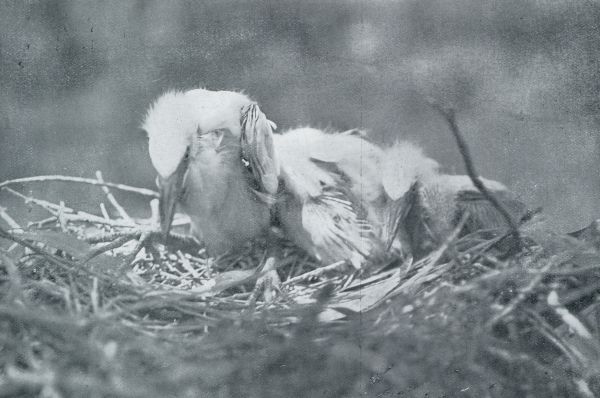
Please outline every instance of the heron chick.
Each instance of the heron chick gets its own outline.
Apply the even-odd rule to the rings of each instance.
[[[248,240],[260,235],[268,228],[270,221],[270,211],[267,197],[276,193],[278,181],[278,167],[273,153],[271,140],[272,132],[271,122],[267,120],[256,104],[240,93],[197,89],[184,92],[168,92],[157,99],[148,111],[143,126],[148,135],[150,158],[158,174],[158,184],[160,188],[160,207],[161,227],[165,236],[169,232],[177,203],[191,219],[192,233],[205,244],[210,252],[217,254],[239,246]],[[254,166],[261,172],[257,180],[251,177],[250,166]]]
[[[464,207],[461,203],[466,193],[477,193],[467,176],[450,176],[440,173],[438,163],[429,158],[416,146],[402,142],[384,149],[368,141],[359,130],[337,133],[310,128],[293,129],[282,134],[274,134],[274,125],[251,99],[242,93],[197,89],[184,92],[168,92],[157,99],[149,109],[143,127],[148,132],[150,157],[159,179],[161,228],[168,235],[177,203],[190,218],[193,233],[213,255],[241,246],[244,242],[266,234],[274,221],[280,226],[287,238],[323,262],[347,260],[358,268],[368,259],[391,250],[419,251],[422,247],[419,236],[423,217],[440,231],[445,231]],[[506,193],[503,185],[485,179],[489,188]],[[486,206],[485,211],[473,211],[477,217],[494,212]],[[468,211],[479,209],[482,201]]]

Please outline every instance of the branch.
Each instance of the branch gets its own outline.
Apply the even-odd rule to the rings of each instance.
[[[5,208],[0,206],[0,218],[4,220],[9,226],[11,229],[16,230],[22,230],[21,226],[7,213]]]
[[[504,218],[511,231],[515,244],[515,248],[517,252],[521,250],[522,246],[522,242],[518,226],[513,219],[507,209],[503,204],[492,192],[487,189],[479,177],[476,171],[469,148],[457,125],[454,110],[450,109],[446,110],[436,103],[430,102],[430,106],[437,111],[438,111],[448,124],[450,129],[454,136],[465,164],[466,171],[471,180],[474,185],[480,192]]]
[[[135,224],[134,222],[124,208],[120,204],[116,199],[107,186],[102,186],[102,191],[106,194],[107,198],[111,204],[117,211],[123,220],[128,223]],[[101,183],[105,183],[102,174],[100,170],[96,170],[96,176],[97,180]]]
[[[80,264],[69,262],[66,260],[45,251],[34,244],[6,231],[0,227],[0,238],[6,239],[15,242],[21,246],[29,249],[33,252],[43,257],[55,265],[68,271],[72,271],[75,269],[83,271],[89,275],[98,277],[104,279],[108,278],[107,276],[99,274],[79,265]]]
[[[286,286],[310,279],[314,277],[318,277],[325,273],[339,268],[348,264],[345,260],[343,261],[339,261],[323,267],[320,267],[316,269],[297,276],[287,280],[282,283],[282,286]]]
[[[73,209],[65,206],[57,205],[48,201],[31,197],[23,194],[5,186],[4,190],[24,200],[25,203],[32,203],[41,207],[56,217],[60,216],[64,221],[73,222],[85,222],[111,226],[116,227],[120,227],[133,228],[134,226],[127,222],[123,221],[108,219],[81,211],[77,211],[75,214]]]
[[[516,297],[508,304],[503,308],[501,312],[492,317],[487,323],[488,327],[495,325],[499,321],[511,313],[522,303],[526,300],[529,295],[533,293],[534,289],[540,284],[543,279],[553,267],[557,265],[558,262],[556,258],[552,258],[546,263],[523,289],[519,291]]]
[[[115,239],[115,240],[104,245],[94,249],[88,253],[85,257],[80,260],[82,265],[85,264],[95,257],[110,250],[116,249],[121,247],[126,243],[135,238],[134,236],[125,235]]]
[[[124,263],[125,267],[132,265],[137,255],[144,247],[146,243],[150,238],[153,232],[150,231],[143,231],[137,241],[132,251],[127,256]]]
[[[123,191],[136,193],[141,195],[155,198],[159,197],[158,193],[152,190],[143,188],[134,187],[123,184],[99,181],[100,180],[94,179],[68,176],[56,175],[46,175],[44,176],[38,176],[21,178],[5,181],[0,183],[0,188],[1,188],[11,185],[25,183],[37,182],[58,181],[63,182],[80,183],[106,187],[117,189]]]

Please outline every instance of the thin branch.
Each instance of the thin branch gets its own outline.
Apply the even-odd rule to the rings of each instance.
[[[84,212],[79,212],[76,214],[64,214],[63,216],[66,221],[75,222],[81,222],[98,224],[111,226],[115,227],[134,228],[135,226],[130,224],[127,222],[109,219],[108,220],[102,217],[97,216]]]
[[[339,268],[348,264],[345,260],[343,261],[339,261],[323,267],[320,267],[312,271],[310,271],[287,280],[282,283],[282,286],[286,286],[310,279],[314,277],[318,277],[325,273]]]
[[[524,311],[530,320],[534,325],[535,329],[540,333],[559,350],[564,354],[574,368],[578,368],[581,369],[587,361],[584,355],[563,339],[557,335],[556,330],[548,324],[541,315],[527,307]]]
[[[58,175],[47,175],[43,176],[38,176],[21,178],[5,181],[0,183],[0,189],[10,185],[26,183],[55,181],[76,183],[80,183],[113,188],[123,191],[136,193],[141,195],[156,198],[160,197],[157,192],[149,189],[134,187],[123,184],[108,182],[104,182],[94,179],[77,177]]]
[[[86,222],[112,226],[115,227],[123,227],[132,228],[133,226],[127,222],[109,219],[81,211],[77,211],[74,215],[74,210],[68,207],[55,204],[48,201],[34,198],[23,194],[5,186],[4,190],[22,199],[27,203],[31,203],[36,204],[57,217],[58,217],[60,213],[64,221],[77,222]]]
[[[4,220],[12,230],[22,230],[21,226],[7,213],[5,208],[0,206],[0,218]]]
[[[84,237],[83,240],[89,243],[95,244],[96,243],[101,243],[114,241],[115,239],[120,238],[125,236],[130,237],[130,240],[134,239],[138,239],[141,234],[141,230],[136,229],[129,231],[119,231],[103,233],[98,233]]]
[[[69,271],[80,270],[90,275],[100,277],[106,280],[107,276],[96,273],[76,263],[71,263],[46,251],[27,241],[0,228],[0,238],[9,240],[29,249],[35,253],[42,256],[55,265]]]
[[[474,185],[481,193],[503,217],[510,229],[516,246],[515,248],[517,252],[521,250],[522,246],[522,242],[517,224],[513,219],[507,209],[495,195],[487,189],[481,180],[476,171],[469,148],[464,138],[457,125],[454,110],[450,109],[444,109],[438,104],[430,102],[430,105],[445,119],[448,124],[450,129],[453,134],[464,162],[467,173]]]
[[[107,186],[102,186],[102,191],[106,194],[107,198],[111,204],[117,211],[123,220],[132,224],[136,224],[134,222],[125,210],[116,199],[110,190]],[[101,183],[105,183],[102,174],[100,170],[96,170],[96,176],[97,180]]]
[[[136,244],[131,252],[127,256],[124,262],[125,266],[130,266],[134,262],[137,255],[144,247],[151,236],[153,232],[149,231],[143,231],[140,235],[139,239],[137,240]]]
[[[125,235],[120,237],[119,237],[113,241],[97,248],[89,252],[85,257],[81,259],[81,264],[85,264],[95,257],[110,250],[116,249],[122,246],[134,238],[135,237]]]
[[[421,260],[413,266],[418,269],[415,274],[411,276],[387,295],[388,298],[396,295],[402,292],[412,294],[425,283],[437,278],[451,266],[451,262],[440,265],[437,264],[442,258],[446,252],[456,240],[460,232],[463,228],[466,222],[468,215],[464,213],[461,218],[450,235],[449,234],[438,249],[427,257]],[[408,275],[408,270],[403,273]]]
[[[518,295],[509,304],[505,306],[501,312],[497,314],[488,322],[488,326],[492,326],[515,310],[520,304],[526,300],[526,299],[541,282],[544,277],[547,276],[550,270],[560,262],[555,258],[554,258],[549,260],[547,264],[539,270],[537,274],[531,280],[528,285],[518,292]]]
[[[45,200],[39,199],[34,198],[23,194],[17,191],[7,187],[2,188],[7,192],[12,194],[24,200],[25,204],[32,203],[40,207],[49,212],[54,216],[58,216],[58,214],[61,208],[60,206],[51,202]],[[62,210],[65,212],[73,212],[73,209],[66,207]]]
[[[62,231],[66,233],[67,228],[67,224],[66,220],[64,216],[65,212],[64,209],[65,209],[65,205],[64,201],[60,201],[60,209],[59,207],[57,218],[59,222]]]
[[[107,220],[110,220],[110,216],[106,208],[106,207],[102,201],[99,205],[101,212],[102,216]]]
[[[36,226],[36,228],[40,229],[46,225],[49,224],[54,223],[58,220],[56,216],[51,216],[38,221],[30,222],[28,222],[27,227],[28,228],[33,227],[31,226]]]

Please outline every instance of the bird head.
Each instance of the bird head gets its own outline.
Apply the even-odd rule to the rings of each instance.
[[[158,98],[149,108],[142,127],[148,133],[150,158],[158,174],[158,183],[160,190],[159,208],[161,220],[161,229],[166,239],[171,226],[176,205],[181,199],[190,169],[197,173],[211,174],[218,173],[222,167],[229,167],[221,160],[226,159],[245,165],[250,171],[258,187],[266,193],[274,193],[277,188],[279,168],[273,149],[272,134],[274,126],[259,109],[258,105],[243,94],[235,92],[196,89],[185,92],[177,91],[167,92]],[[200,189],[216,189],[220,187],[205,186]],[[225,186],[226,182],[222,180],[221,185]]]
[[[382,183],[389,196],[394,200],[396,200],[404,196],[415,182],[419,180],[428,180],[438,175],[440,167],[436,161],[426,156],[421,148],[409,142],[399,141],[385,151],[382,158],[381,171],[382,169]]]

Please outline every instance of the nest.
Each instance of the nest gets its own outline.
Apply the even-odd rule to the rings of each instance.
[[[105,182],[98,172],[96,179],[51,176],[14,180],[0,184],[3,194],[22,198],[22,206],[37,206],[49,214],[42,220],[15,220],[12,209],[0,208],[0,216],[7,227],[0,231],[0,396],[87,397],[293,397],[297,396],[464,397],[591,397],[600,395],[600,318],[598,300],[600,285],[600,256],[597,249],[595,224],[578,234],[581,239],[548,231],[537,217],[519,228],[522,249],[515,253],[510,250],[511,231],[481,231],[459,238],[459,228],[435,251],[418,262],[384,259],[359,273],[343,262],[323,266],[289,243],[281,242],[283,256],[277,270],[282,283],[274,288],[255,285],[263,275],[264,251],[256,241],[237,253],[213,259],[187,236],[173,233],[168,247],[160,242],[155,213],[136,220],[117,200],[111,191],[130,191],[122,194],[145,195],[156,210],[154,191]],[[99,215],[68,208],[68,200],[58,204],[26,195],[13,188],[32,183],[56,184],[65,182],[98,185],[103,191],[112,210],[101,204]],[[265,300],[263,290],[278,290],[274,298]],[[185,218],[174,223],[185,227]]]

